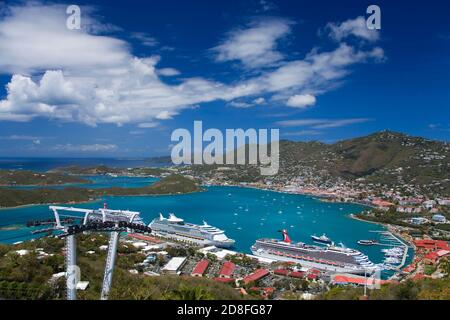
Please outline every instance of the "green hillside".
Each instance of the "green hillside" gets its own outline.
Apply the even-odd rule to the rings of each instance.
[[[81,178],[58,173],[42,173],[26,170],[0,170],[0,186],[29,186],[33,185],[37,186],[60,185],[66,184],[83,183],[89,183],[89,181]]]
[[[120,195],[124,196],[141,195],[177,194],[194,192],[202,190],[195,181],[180,175],[170,175],[151,185],[137,188],[121,188],[117,187],[109,188],[97,189],[77,188],[73,187],[61,189],[47,189],[43,188],[28,190],[4,188],[0,188],[0,207],[12,207],[31,204],[68,203],[90,201],[105,195]]]
[[[275,182],[285,183],[299,177],[306,181],[325,186],[335,184],[340,181],[357,181],[364,184],[381,184],[388,187],[406,185],[410,185],[419,189],[424,193],[433,193],[450,196],[450,147],[448,143],[410,136],[400,133],[388,131],[384,131],[358,138],[345,140],[332,144],[327,144],[319,142],[297,142],[285,140],[280,141],[280,169],[278,174],[269,178]],[[230,170],[221,172],[221,176],[236,182],[253,182],[267,178],[260,176],[258,166],[246,166],[230,166]],[[193,166],[194,173],[206,176],[212,175],[218,166]]]

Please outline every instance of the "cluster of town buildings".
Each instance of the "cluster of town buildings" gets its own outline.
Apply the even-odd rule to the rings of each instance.
[[[450,256],[450,245],[448,242],[440,240],[424,239],[418,239],[413,241],[413,245],[415,248],[415,259],[401,271],[406,274],[408,279],[419,280],[425,278],[441,278],[446,275],[440,267],[442,263],[447,261]]]
[[[285,262],[281,263],[270,259],[249,255],[245,255],[231,250],[218,248],[211,246],[198,249],[194,255],[178,256],[170,257],[163,249],[167,246],[176,246],[181,244],[169,242],[150,236],[132,234],[127,241],[144,252],[148,257],[143,261],[146,266],[144,274],[154,276],[169,274],[182,276],[203,277],[219,282],[230,284],[243,294],[257,294],[264,298],[283,298],[283,293],[288,289],[279,283],[294,283],[296,279],[303,282],[307,285],[299,291],[299,297],[305,299],[312,299],[331,285],[356,286],[365,286],[370,289],[374,289],[385,283],[393,282],[397,280],[384,280],[374,277],[365,277],[352,274],[329,273],[313,268],[306,268],[293,263]],[[431,265],[437,266],[443,261],[450,256],[450,245],[444,241],[422,239],[413,241],[416,252],[414,261],[399,272],[403,278],[421,279],[429,276],[424,274],[424,265]],[[165,259],[162,267],[154,266],[158,255],[163,255]],[[432,277],[439,277],[437,270]],[[129,270],[133,273],[137,273],[137,270]],[[240,260],[244,256],[247,260]]]
[[[395,192],[391,191],[381,192],[376,188],[372,189],[369,188],[362,190],[351,187],[346,183],[324,188],[311,185],[303,185],[296,180],[288,184],[276,184],[269,181],[264,182],[246,183],[239,183],[244,186],[289,193],[309,195],[330,201],[334,201],[356,203],[376,208],[377,210],[387,211],[392,209],[399,214],[417,215],[417,217],[410,218],[408,222],[418,225],[428,223],[450,223],[450,219],[447,218],[445,214],[441,213],[441,208],[446,211],[450,211],[450,198],[441,198],[431,199],[422,195],[418,195],[413,197],[402,196],[400,192]],[[230,184],[227,182],[222,182],[212,179],[208,179],[205,184],[212,185],[218,184],[225,185]],[[423,217],[425,213],[429,218]]]

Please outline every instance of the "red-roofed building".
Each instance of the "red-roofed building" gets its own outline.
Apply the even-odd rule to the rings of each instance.
[[[320,275],[321,273],[321,271],[317,269],[312,268],[314,269],[309,270],[309,273],[317,275]]]
[[[248,291],[255,292],[259,294],[264,298],[269,298],[275,291],[276,290],[272,287],[266,287],[262,288],[256,287],[255,286],[248,289]]]
[[[209,261],[206,259],[202,259],[202,260],[198,262],[198,263],[193,270],[191,274],[191,276],[202,277],[209,265]]]
[[[450,251],[448,250],[438,250],[428,253],[424,258],[424,262],[430,264],[436,264],[439,260],[440,258],[449,254],[450,254]]]
[[[393,203],[376,198],[376,199],[373,200],[372,203],[374,205],[381,209],[386,210],[390,207],[394,205],[394,203]]]
[[[269,274],[269,271],[265,269],[257,269],[256,271],[251,274],[247,276],[243,279],[244,283],[247,284],[254,281],[257,281],[266,276]]]
[[[437,254],[440,258],[444,256],[446,256],[450,254],[450,250],[439,250],[436,252]]]
[[[424,256],[424,262],[428,264],[436,264],[439,259],[439,257],[436,252],[431,252]]]
[[[303,278],[305,274],[304,272],[294,271],[289,274],[290,277],[299,278]]]
[[[445,250],[449,250],[450,252],[450,247],[446,241],[438,240],[434,240],[424,239],[422,240],[415,240],[414,242],[415,246],[419,249],[428,250],[439,250],[437,249]]]
[[[267,298],[271,297],[274,293],[275,292],[275,288],[271,287],[266,287],[264,288],[263,289],[263,297]]]
[[[363,285],[367,284],[367,286],[373,286],[377,284],[383,284],[392,282],[393,281],[375,279],[373,278],[367,278],[354,276],[340,275],[335,275],[332,281],[335,284],[341,284],[345,285],[349,284],[358,285],[364,286]]]
[[[318,275],[311,273],[310,272],[307,276],[307,279],[310,280],[316,280],[318,277]]]
[[[278,269],[275,269],[273,272],[274,274],[279,275],[286,276],[288,275],[290,271],[286,269],[281,269],[282,268]]]
[[[141,234],[137,234],[132,233],[128,234],[128,237],[149,242],[156,244],[159,244],[164,242],[156,238],[151,236],[146,236]]]
[[[230,278],[233,273],[235,268],[235,264],[229,261],[225,261],[223,264],[219,273],[219,277],[224,278]]]

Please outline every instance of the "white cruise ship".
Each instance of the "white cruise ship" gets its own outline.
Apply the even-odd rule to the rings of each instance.
[[[293,243],[289,237],[286,230],[282,230],[283,240],[271,239],[258,239],[255,244],[250,248],[254,255],[280,261],[288,261],[298,263],[305,267],[318,269],[335,273],[370,274],[377,270],[378,266],[371,262],[368,257],[359,251],[353,249],[338,247],[330,245],[326,247],[321,247],[313,245],[309,245],[301,242]]]
[[[161,213],[159,218],[155,218],[149,225],[155,234],[181,241],[203,246],[209,246],[213,245],[217,247],[226,248],[233,247],[235,240],[229,238],[225,235],[224,231],[215,227],[209,225],[205,222],[201,225],[187,223],[182,219],[177,217],[173,214],[169,214],[168,218],[163,217]]]

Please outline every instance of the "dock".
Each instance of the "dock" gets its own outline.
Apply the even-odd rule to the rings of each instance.
[[[403,253],[402,257],[401,264],[397,266],[397,270],[399,270],[406,264],[406,260],[408,251],[409,245],[406,243],[401,239],[395,235],[393,233],[389,232],[391,236],[397,240],[398,242],[402,244],[404,250]]]
[[[390,231],[369,231],[371,232],[380,233],[388,243],[379,243],[379,245],[383,246],[402,247],[403,249],[403,253],[401,263],[395,267],[395,270],[400,271],[406,263],[406,261],[408,253],[409,245],[402,239]]]

